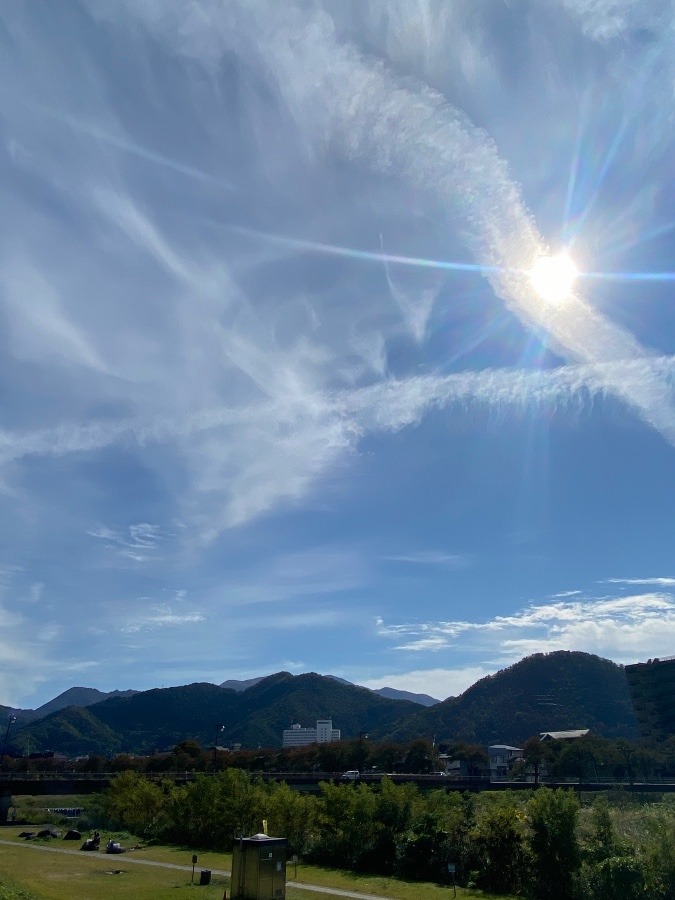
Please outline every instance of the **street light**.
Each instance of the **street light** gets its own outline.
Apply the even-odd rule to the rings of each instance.
[[[215,734],[213,754],[213,761],[214,773],[217,769],[217,759],[218,737],[219,733],[223,731],[225,726],[221,724],[216,725]]]
[[[5,756],[9,733],[11,725],[15,722],[17,717],[11,713],[8,720],[8,721],[3,743],[2,752],[0,755],[0,771],[3,765]]]

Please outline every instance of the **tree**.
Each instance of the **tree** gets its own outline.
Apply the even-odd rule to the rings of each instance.
[[[396,785],[389,778],[385,777],[380,781],[379,790],[375,793],[376,807],[374,813],[376,832],[371,856],[363,859],[365,868],[385,874],[394,874],[402,838],[411,826],[414,805],[419,792],[415,784]]]
[[[489,763],[487,752],[483,746],[476,744],[464,742],[460,742],[451,746],[448,752],[448,757],[453,760],[461,760],[466,764],[467,772],[470,776],[479,776],[484,773],[488,767]]]
[[[645,849],[645,875],[647,883],[647,896],[656,900],[674,900],[675,896],[675,817],[672,813],[662,812],[651,817],[648,821],[648,843]]]
[[[410,773],[421,774],[427,774],[433,772],[434,754],[432,744],[429,740],[419,739],[411,743],[406,754],[404,763],[405,771]]]
[[[140,836],[147,837],[157,837],[167,824],[169,805],[167,795],[160,787],[143,776],[131,771],[120,773],[113,781],[103,798],[103,809],[108,818],[117,824]]]
[[[531,831],[530,846],[532,857],[532,885],[535,897],[539,900],[565,900],[569,897],[572,880],[580,865],[580,850],[577,837],[577,828],[579,805],[577,797],[569,791],[540,788],[527,804],[527,813]]]
[[[595,861],[601,861],[621,853],[619,844],[611,818],[609,804],[605,796],[601,795],[594,800],[591,812],[591,834],[588,849],[589,856]]]
[[[534,775],[534,783],[538,785],[542,768],[551,761],[551,751],[549,743],[541,741],[537,735],[528,739],[524,744],[522,750],[522,759],[514,766],[512,774],[517,775],[524,774],[532,771]]]
[[[324,782],[320,784],[321,795],[318,802],[317,817],[318,833],[313,855],[317,861],[348,868],[353,867],[358,868],[362,857],[369,855],[376,839],[378,829],[375,819],[376,799],[373,791],[364,785],[355,786],[339,785]]]
[[[519,893],[526,881],[529,865],[529,855],[526,843],[524,816],[515,805],[493,804],[483,810],[470,834],[479,868],[478,886],[487,891],[495,893]]]
[[[316,799],[300,792],[283,783],[278,785],[268,786],[268,791],[264,803],[265,817],[268,821],[269,834],[286,837],[288,841],[288,853],[302,855],[308,850],[316,813]]]
[[[400,858],[398,864],[398,873],[407,878],[422,880],[442,880],[445,876],[447,862],[450,860],[450,844],[448,832],[440,828],[438,821],[432,813],[426,813],[414,824],[412,832],[402,844]]]
[[[397,873],[409,878],[445,880],[447,873],[447,863],[452,861],[457,867],[457,877],[460,884],[468,871],[467,860],[469,853],[469,834],[473,821],[474,804],[471,795],[461,796],[454,792],[435,790],[424,794],[417,792],[413,797],[413,819],[410,830],[403,836],[400,842]]]
[[[585,894],[594,900],[639,900],[647,897],[656,898],[655,894],[646,894],[643,870],[638,860],[632,856],[613,856],[603,860],[595,865],[590,872],[585,887]]]

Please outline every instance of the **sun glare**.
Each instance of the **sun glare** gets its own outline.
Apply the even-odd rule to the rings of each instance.
[[[565,302],[571,297],[578,270],[574,262],[566,251],[552,256],[543,256],[536,260],[529,273],[530,281],[540,298],[547,303],[557,305]]]

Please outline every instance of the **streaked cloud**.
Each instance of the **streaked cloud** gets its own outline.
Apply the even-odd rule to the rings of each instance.
[[[166,534],[160,526],[150,523],[136,523],[131,525],[125,530],[117,530],[102,526],[88,532],[89,536],[101,540],[109,550],[113,550],[116,556],[138,563],[142,563],[155,558],[162,544],[166,542],[171,536]]]
[[[645,648],[649,648],[649,655],[665,655],[671,646],[675,625],[675,597],[666,593],[647,593],[630,596],[534,604],[510,615],[499,615],[484,621],[447,621],[393,624],[378,620],[378,635],[392,642],[393,649],[406,652],[449,651],[456,647],[460,636],[465,648],[471,647],[471,652],[489,656],[503,664],[511,662],[533,653],[560,650],[578,650],[625,662],[635,662],[645,655]]]
[[[675,587],[675,577],[652,577],[650,578],[610,578],[605,580],[604,583],[611,584],[616,584],[630,586],[640,585],[662,587]]]
[[[472,560],[470,556],[459,554],[451,554],[440,551],[427,550],[414,553],[389,555],[381,557],[384,561],[416,566],[439,566],[451,568],[461,568],[471,564]]]
[[[497,0],[344,0],[121,1],[116,4],[59,4],[47,18],[30,4],[5,4],[0,17],[9,52],[0,55],[0,187],[10,234],[0,250],[2,428],[0,432],[0,490],[4,527],[0,593],[3,636],[17,651],[3,697],[19,697],[96,659],[96,679],[174,677],[196,670],[218,674],[223,650],[211,624],[228,616],[232,659],[253,674],[276,658],[315,660],[327,629],[335,639],[331,664],[354,654],[415,674],[420,653],[463,652],[447,670],[486,669],[533,647],[580,645],[626,656],[635,642],[669,631],[669,577],[596,581],[606,572],[653,572],[659,563],[639,550],[669,528],[649,479],[666,478],[675,431],[675,348],[667,325],[670,207],[673,12],[659,0],[565,0],[523,8]],[[537,255],[568,240],[583,272],[577,297],[555,310],[535,297],[526,271]],[[532,551],[584,591],[566,592],[542,578],[540,600],[523,609],[534,583],[519,572],[513,541],[500,551],[504,528],[539,544]],[[503,597],[477,564],[510,553]],[[631,559],[613,545],[609,495],[631,539]],[[592,522],[579,558],[563,566],[568,534]],[[634,483],[652,500],[648,511],[621,489]],[[594,454],[611,437],[611,466]],[[423,624],[408,625],[403,610],[413,608]],[[381,610],[380,638],[373,638],[372,619]],[[424,597],[406,594],[425,580]]]
[[[607,41],[623,36],[629,29],[654,27],[658,23],[663,5],[653,0],[560,0],[563,6],[577,18],[584,32],[594,40]]]
[[[204,622],[205,618],[201,612],[186,612],[176,613],[169,605],[153,604],[148,611],[129,618],[123,623],[118,625],[118,630],[123,633],[134,634],[142,631],[196,624]],[[138,603],[143,606],[143,598]]]

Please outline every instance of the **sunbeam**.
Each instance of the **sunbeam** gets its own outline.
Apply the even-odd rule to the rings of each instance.
[[[231,231],[297,250],[363,261],[449,271],[485,274],[509,271],[502,267],[485,265],[477,263],[439,260],[364,250],[289,237],[240,226],[228,226]]]
[[[596,280],[622,282],[668,282],[675,281],[675,272],[664,271],[660,272],[640,272],[618,271],[610,271],[608,272],[579,272],[578,277],[585,280]]]

